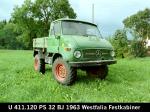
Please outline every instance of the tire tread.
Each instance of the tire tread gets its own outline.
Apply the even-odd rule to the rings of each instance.
[[[70,66],[69,65],[67,62],[63,61],[63,59],[61,58],[57,58],[54,62],[52,68],[53,75],[54,77],[57,81],[58,82],[64,85],[70,85],[74,83],[76,79],[77,75],[76,76],[77,72],[76,69]],[[66,78],[63,82],[61,82],[55,77],[55,73],[54,69],[55,71],[55,66],[56,66],[58,62],[63,63],[67,68],[69,72],[69,73]]]

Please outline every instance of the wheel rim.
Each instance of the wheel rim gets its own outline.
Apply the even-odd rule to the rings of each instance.
[[[66,67],[62,64],[57,64],[55,71],[56,76],[58,80],[64,80],[67,74],[67,72]]]
[[[39,62],[37,58],[35,58],[34,63],[34,68],[37,72],[38,68]]]

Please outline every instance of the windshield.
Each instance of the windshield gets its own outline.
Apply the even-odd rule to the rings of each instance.
[[[65,35],[73,35],[88,36],[94,36],[101,37],[101,36],[97,27],[97,26],[90,24],[81,22],[71,21],[63,21],[62,24],[62,33]]]

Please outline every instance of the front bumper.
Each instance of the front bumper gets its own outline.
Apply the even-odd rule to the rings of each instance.
[[[73,62],[67,62],[71,65],[69,66],[76,67],[83,67],[94,66],[107,65],[114,64],[118,62],[115,60],[99,60],[97,61],[87,61]]]

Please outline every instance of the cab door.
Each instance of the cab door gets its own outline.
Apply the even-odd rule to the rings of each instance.
[[[61,35],[61,26],[60,21],[56,21],[58,22],[54,22],[51,24],[50,35],[49,33],[48,44],[48,51],[52,53],[58,53],[59,51],[59,47],[60,39],[58,38],[57,37]]]

